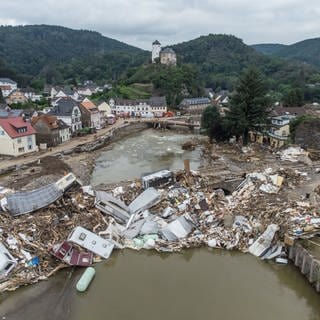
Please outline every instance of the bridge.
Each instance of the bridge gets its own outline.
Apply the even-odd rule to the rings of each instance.
[[[187,127],[191,129],[198,128],[200,128],[200,124],[186,121],[182,120],[184,119],[188,120],[188,117],[171,117],[169,118],[144,118],[136,120],[130,120],[130,122],[142,122],[146,123],[155,128],[167,128],[171,126],[180,126]]]

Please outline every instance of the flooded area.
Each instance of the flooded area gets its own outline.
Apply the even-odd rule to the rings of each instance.
[[[190,166],[192,170],[197,169],[200,163],[200,153],[199,149],[192,151],[188,151],[182,150],[181,146],[184,142],[189,140],[195,136],[188,134],[178,134],[174,132],[149,129],[140,133],[138,133],[120,142],[114,143],[111,150],[102,152],[96,161],[96,165],[92,177],[91,185],[98,185],[102,183],[113,183],[126,180],[130,180],[140,178],[142,174],[164,169],[169,169],[174,171],[183,168],[183,159],[190,159]]]
[[[146,250],[136,251],[130,250],[114,251],[109,259],[95,265],[96,274],[86,293],[77,293],[75,286],[84,270],[71,268],[63,270],[49,280],[11,292],[0,294],[0,319],[13,320],[27,319],[92,320],[108,319],[112,320],[127,319],[139,320],[152,319],[235,319],[241,320],[256,319],[262,320],[279,319],[302,320],[320,320],[320,312],[319,295],[293,265],[279,265],[272,262],[263,261],[253,255],[217,249],[199,248],[185,250],[180,253],[162,254]],[[191,159],[191,169],[195,169],[200,165],[201,159],[200,150],[190,151],[183,151],[180,145],[193,136],[161,131],[147,130],[115,144],[111,150],[103,152],[97,160],[91,184],[110,183],[137,178],[143,173],[165,168],[174,170],[183,168],[183,159]]]
[[[110,260],[96,265],[96,275],[87,292],[82,294],[76,292],[75,285],[81,274],[81,270],[75,271],[71,277],[69,272],[63,271],[52,279],[10,294],[1,306],[1,319],[13,320],[24,319],[68,319],[72,320],[125,319],[180,319],[189,320],[201,317],[203,319],[233,319],[246,320],[251,319],[268,320],[272,319],[313,320],[320,319],[319,296],[293,266],[284,266],[264,262],[251,255],[204,248],[188,250],[180,254],[158,254],[146,251],[137,252],[129,250],[114,252]]]

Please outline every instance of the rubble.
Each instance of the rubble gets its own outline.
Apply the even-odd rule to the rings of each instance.
[[[5,212],[0,215],[0,241],[5,244],[16,263],[11,271],[0,281],[0,291],[13,290],[22,285],[33,283],[47,278],[58,270],[73,265],[86,266],[102,259],[108,259],[114,249],[130,248],[137,250],[146,249],[161,252],[176,252],[189,248],[204,246],[247,252],[266,260],[277,259],[278,263],[286,263],[285,245],[299,237],[308,237],[320,232],[320,213],[308,199],[289,201],[284,195],[285,190],[298,185],[307,178],[305,174],[289,169],[270,169],[248,173],[232,194],[226,194],[223,189],[217,189],[209,176],[193,171],[178,171],[170,183],[165,180],[156,187],[146,188],[140,180],[110,187],[107,191],[95,190],[90,186],[65,189],[64,184],[59,184],[63,193],[58,200],[37,211],[18,216],[14,216]]]

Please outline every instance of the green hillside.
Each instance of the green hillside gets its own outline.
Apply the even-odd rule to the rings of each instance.
[[[219,87],[227,89],[233,89],[239,75],[242,70],[250,65],[255,65],[268,77],[270,88],[277,89],[280,84],[288,84],[292,86],[301,86],[318,72],[312,67],[308,65],[268,56],[259,53],[253,48],[243,43],[243,41],[231,35],[215,35],[211,34],[207,36],[202,36],[196,39],[172,46],[178,56],[178,62],[192,64],[197,70],[201,79],[205,85],[215,88]]]
[[[65,27],[44,25],[30,25],[28,26],[0,26],[0,76],[3,76],[5,72],[13,72],[28,79],[41,77],[50,82],[56,82],[77,76],[79,78],[93,77],[97,80],[102,79],[115,78],[130,66],[140,64],[149,56],[146,52],[138,48],[126,44],[119,41],[102,36],[100,33],[86,30],[73,30]]]
[[[251,47],[255,49],[257,51],[264,54],[271,55],[275,54],[286,47],[286,45],[280,44],[275,44],[269,43],[267,44],[259,44],[251,45]]]
[[[320,38],[313,38],[315,39],[310,39],[298,42],[291,45],[269,44],[259,44],[251,46],[259,52],[287,59],[291,59],[312,65],[313,65],[319,68],[320,66]]]
[[[320,38],[316,38],[314,39],[310,39],[299,42],[285,47],[279,51],[275,53],[277,56],[285,58],[294,59],[306,63],[319,67],[320,67]]]

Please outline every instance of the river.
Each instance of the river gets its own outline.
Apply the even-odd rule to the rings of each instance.
[[[274,263],[262,261],[252,255],[206,248],[187,250],[179,254],[159,254],[152,251],[138,251],[127,250],[113,252],[110,259],[96,265],[96,275],[87,292],[82,294],[76,292],[75,285],[83,270],[66,269],[48,280],[26,288],[22,288],[14,292],[0,295],[0,319],[20,320],[43,319],[93,320],[104,319],[116,320],[175,319],[207,319],[268,320],[273,319],[308,320],[320,320],[320,311],[319,296],[293,265],[278,265]],[[173,169],[183,168],[183,159],[187,158],[191,159],[192,168],[196,169],[200,162],[200,150],[189,152],[182,151],[179,145],[190,137],[168,132],[156,131],[144,131],[114,145],[111,150],[103,152],[97,160],[92,179],[94,185],[141,177],[141,173],[153,171],[165,167]]]

